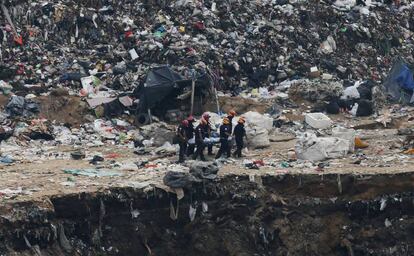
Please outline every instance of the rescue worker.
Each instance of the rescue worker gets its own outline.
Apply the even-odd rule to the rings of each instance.
[[[230,124],[229,123],[230,128],[230,132],[232,136],[233,133],[233,125],[232,121],[235,116],[236,116],[236,112],[234,110],[230,110],[228,113],[227,119],[228,117]],[[228,154],[229,155],[231,155],[231,150],[233,145],[233,141],[231,140],[229,140],[228,147],[227,146]]]
[[[220,144],[221,142],[220,148],[216,156],[216,159],[220,158],[222,154],[226,153],[227,157],[230,157],[229,143],[229,139],[231,139],[231,131],[230,122],[228,118],[227,117],[223,119],[223,123],[220,127]]]
[[[193,116],[191,114],[187,119],[187,120],[189,124],[187,128],[186,129],[186,135],[189,141],[190,140],[194,138],[194,124],[195,120]],[[187,149],[186,155],[189,156],[194,154],[195,144],[188,144]]]
[[[207,125],[207,121],[205,119],[201,119],[200,122],[200,124],[195,128],[195,132],[194,134],[195,138],[196,150],[195,154],[193,155],[193,159],[196,160],[199,156],[201,161],[206,161],[206,160],[204,156],[204,149],[205,145],[204,144],[205,134],[205,130]]]
[[[207,121],[207,126],[205,128],[205,138],[210,138],[212,130],[210,120],[210,115],[208,113],[204,113],[202,117],[203,119]],[[208,147],[208,155],[213,155],[213,144],[209,144]]]
[[[188,120],[183,120],[181,124],[178,126],[177,130],[177,134],[179,146],[179,158],[178,163],[183,163],[185,159],[184,158],[187,148],[188,138],[186,132],[187,127],[188,129],[189,124]]]
[[[244,143],[243,138],[246,137],[246,131],[244,126],[245,122],[245,119],[242,117],[240,117],[238,121],[238,124],[235,126],[234,133],[236,144],[236,149],[234,153],[234,156],[239,157],[239,158],[242,157],[242,150],[244,146]]]
[[[231,132],[232,130],[233,132],[233,125],[232,121],[233,119],[237,114],[234,110],[230,110],[227,117],[229,119],[230,123]]]

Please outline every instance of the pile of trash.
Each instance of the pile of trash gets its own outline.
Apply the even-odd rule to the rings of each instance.
[[[192,69],[208,69],[218,89],[228,89],[237,94],[240,88],[278,86],[281,81],[302,78],[340,79],[347,80],[372,79],[377,82],[384,78],[392,64],[389,58],[399,55],[412,62],[410,47],[413,33],[412,4],[399,1],[321,1],[254,1],[242,0],[230,2],[222,1],[197,1],[189,0],[157,1],[150,4],[140,1],[94,1],[85,3],[77,1],[10,1],[3,2],[1,10],[7,21],[0,29],[1,46],[0,88],[5,95],[11,92],[45,93],[52,87],[70,87],[73,94],[85,96],[99,90],[109,94],[114,91],[126,91],[133,90],[154,64],[168,64],[186,78],[193,76]]]
[[[358,117],[378,113],[379,107],[386,102],[385,91],[393,95],[394,100],[402,98],[407,102],[413,102],[414,83],[408,66],[414,62],[411,52],[414,27],[413,16],[414,4],[398,1],[273,1],[269,0],[207,1],[182,0],[156,1],[150,4],[146,1],[49,1],[2,1],[1,11],[6,21],[0,28],[0,93],[7,96],[8,100],[0,114],[0,141],[9,149],[20,141],[44,141],[44,145],[72,145],[89,147],[110,145],[125,145],[136,149],[137,154],[171,155],[177,152],[177,146],[171,144],[176,128],[158,120],[165,120],[175,124],[187,116],[190,100],[195,98],[196,112],[203,112],[207,92],[198,88],[208,88],[220,95],[269,100],[276,104],[298,99],[320,104],[304,117],[307,126],[313,129],[331,130],[333,122],[325,114],[349,113]],[[67,95],[80,97],[94,115],[79,128],[45,119],[36,97],[52,95],[61,88]],[[296,152],[298,157],[315,161],[343,155],[353,150],[353,140],[342,136],[346,131],[333,131],[325,137],[301,131]],[[248,112],[242,115],[246,120],[247,144],[250,149],[269,148],[276,114],[260,114],[256,112]],[[212,138],[219,142],[217,131],[223,119],[219,114],[210,113],[213,130]],[[394,59],[398,55],[407,62],[396,66]],[[318,158],[308,153],[311,148],[319,150]],[[409,90],[408,96],[401,93],[401,88]],[[291,131],[299,130],[295,123],[290,127]],[[196,88],[194,97],[191,89],[194,81]],[[143,126],[137,128],[131,119]],[[214,98],[219,113],[219,100]],[[284,103],[279,112],[288,105]],[[128,120],[121,115],[133,117]]]
[[[195,161],[190,165],[189,172],[179,171],[171,171],[167,172],[163,179],[164,184],[171,188],[191,188],[194,183],[199,183],[205,180],[212,180],[216,179],[219,169],[218,165],[216,163],[200,162]]]

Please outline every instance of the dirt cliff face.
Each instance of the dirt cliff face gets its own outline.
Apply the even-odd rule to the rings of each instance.
[[[413,174],[363,176],[345,175],[335,175],[318,175],[252,176],[227,176],[216,182],[206,183],[185,192],[185,197],[178,202],[176,195],[158,189],[150,190],[120,188],[91,194],[85,193],[47,199],[43,202],[31,202],[2,205],[1,210],[0,253],[4,255],[411,255],[414,245],[414,211]]]

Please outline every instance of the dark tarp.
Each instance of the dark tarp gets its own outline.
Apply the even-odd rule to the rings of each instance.
[[[172,70],[167,66],[161,66],[150,70],[146,77],[145,83],[139,85],[134,91],[134,96],[140,100],[139,107],[140,111],[144,113],[147,109],[151,109],[157,107],[162,103],[162,106],[167,107],[172,101],[176,101],[176,97],[183,92],[184,87],[191,87],[192,83],[192,79],[185,79],[180,75]],[[195,86],[200,90],[196,90],[196,95],[204,95],[206,90],[211,84],[211,79],[207,73],[197,72]]]
[[[394,64],[389,74],[384,83],[387,93],[390,97],[392,101],[404,104],[412,103],[412,99],[414,86],[413,74],[410,68],[405,61],[400,58],[398,58]]]
[[[164,98],[174,91],[178,87],[177,82],[182,81],[182,77],[178,74],[173,71],[167,66],[164,66],[151,69],[147,75],[146,80],[144,84],[138,87],[134,93],[140,100],[140,106],[142,109],[146,109],[155,107],[156,105],[164,100]]]

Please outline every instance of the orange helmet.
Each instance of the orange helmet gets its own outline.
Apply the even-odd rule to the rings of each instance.
[[[230,110],[228,114],[228,115],[233,117],[236,116],[237,113],[233,110]]]
[[[210,117],[209,113],[205,112],[202,116],[202,118],[208,121],[211,116]]]
[[[195,120],[193,116],[191,114],[187,119],[189,123],[196,121]]]
[[[223,120],[223,124],[230,124],[230,122],[229,118],[225,117]]]

